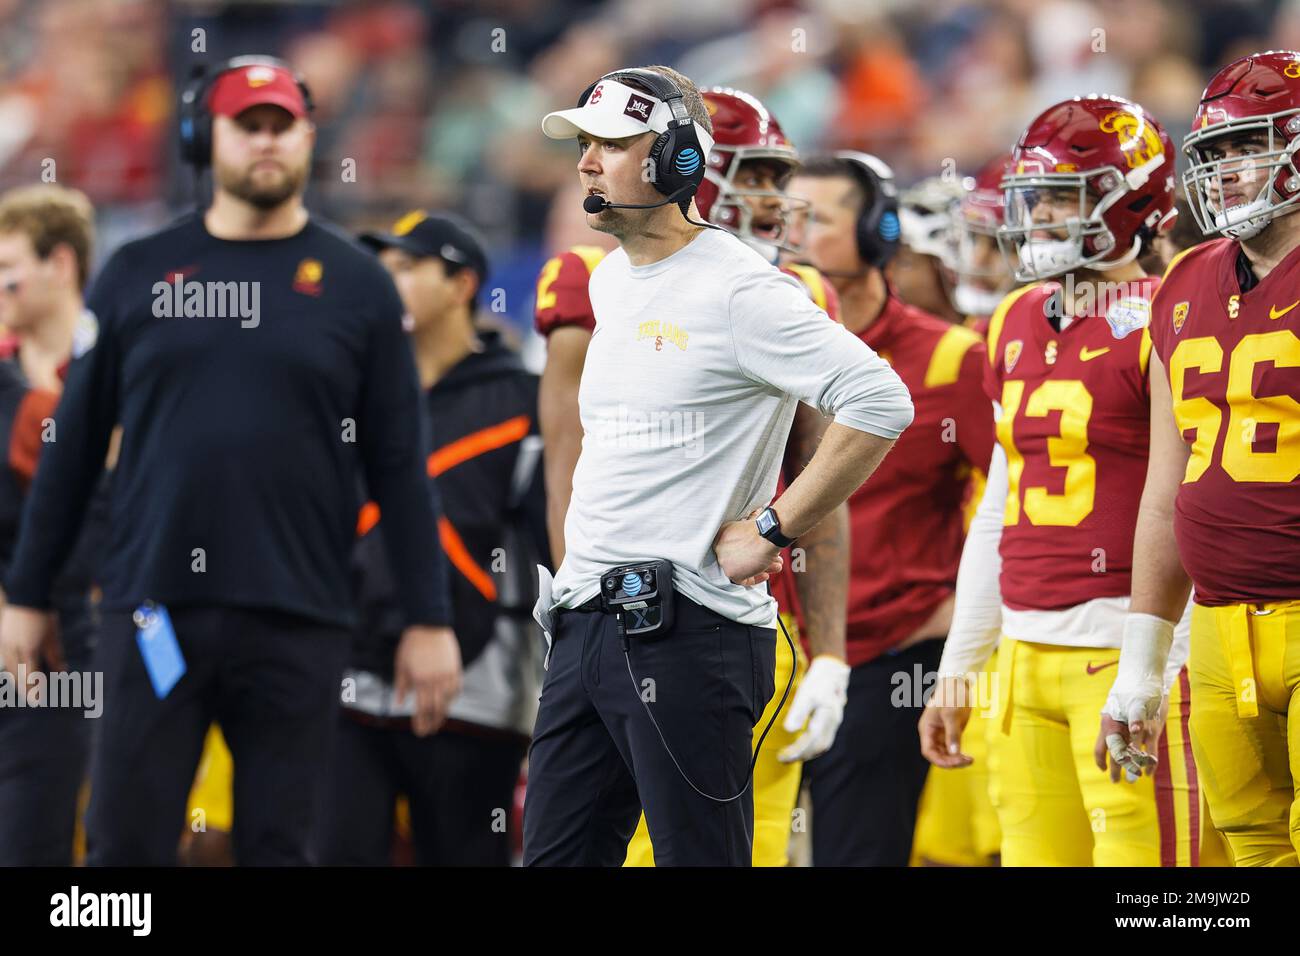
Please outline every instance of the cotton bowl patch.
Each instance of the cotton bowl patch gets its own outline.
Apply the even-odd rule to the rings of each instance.
[[[1122,339],[1132,332],[1147,326],[1150,319],[1150,300],[1142,297],[1132,296],[1124,296],[1108,309],[1105,316],[1115,339]]]

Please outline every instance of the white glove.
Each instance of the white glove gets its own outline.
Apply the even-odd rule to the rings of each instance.
[[[778,753],[778,760],[784,764],[812,759],[826,752],[832,745],[841,722],[846,701],[850,669],[846,663],[834,657],[823,655],[814,658],[800,683],[783,722],[784,729],[790,733],[798,732],[807,721],[807,727],[797,739]]]
[[[1116,676],[1102,713],[1122,725],[1133,737],[1133,724],[1154,725],[1160,714],[1164,688],[1164,670],[1174,638],[1174,624],[1155,615],[1131,612],[1125,618],[1123,644]],[[1135,741],[1126,740],[1119,732],[1106,735],[1106,745],[1113,759],[1130,772],[1149,771],[1154,767],[1155,756],[1139,749]]]

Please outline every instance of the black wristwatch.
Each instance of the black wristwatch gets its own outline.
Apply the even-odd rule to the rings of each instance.
[[[774,544],[779,548],[785,548],[793,544],[795,539],[787,537],[782,533],[778,517],[773,508],[769,506],[762,511],[755,519],[760,536]]]

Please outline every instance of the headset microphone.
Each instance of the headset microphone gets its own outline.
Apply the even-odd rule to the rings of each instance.
[[[635,209],[649,209],[661,207],[682,200],[694,187],[689,185],[681,188],[658,202],[647,204],[635,204],[613,203],[597,195],[588,196],[583,202],[584,211],[590,214],[596,214],[610,208]]]

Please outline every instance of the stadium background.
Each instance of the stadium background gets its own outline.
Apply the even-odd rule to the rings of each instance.
[[[353,229],[385,224],[413,206],[456,210],[481,228],[491,249],[497,310],[521,335],[530,327],[534,277],[547,255],[592,236],[581,217],[572,146],[548,141],[539,132],[540,117],[550,109],[567,107],[590,80],[615,67],[667,62],[702,85],[731,84],[762,97],[802,152],[845,147],[874,151],[893,164],[903,186],[951,168],[966,173],[1011,144],[1027,119],[1057,99],[1092,91],[1125,94],[1150,108],[1179,142],[1212,69],[1255,49],[1300,48],[1300,0],[805,0],[483,0],[220,3],[149,0],[0,0],[0,189],[48,178],[86,191],[99,213],[98,261],[122,241],[157,227],[194,203],[195,183],[176,157],[174,112],[178,91],[194,64],[251,52],[280,54],[300,70],[314,94],[319,137],[308,207]]]

